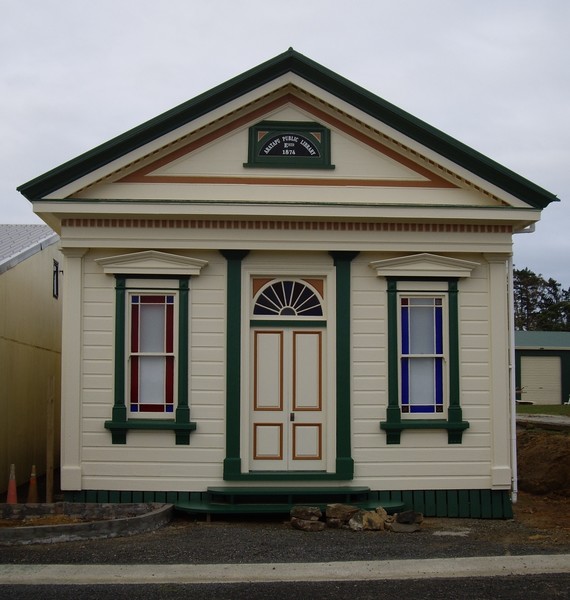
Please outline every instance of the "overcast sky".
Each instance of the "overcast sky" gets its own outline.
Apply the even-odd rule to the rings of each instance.
[[[28,202],[15,187],[292,47],[298,51],[463,142],[557,195],[560,201],[546,208],[534,234],[515,236],[515,266],[528,268],[570,286],[570,1],[564,0],[231,0],[0,0],[0,223],[39,223]]]

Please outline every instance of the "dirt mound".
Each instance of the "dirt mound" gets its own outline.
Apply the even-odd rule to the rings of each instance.
[[[519,488],[523,491],[538,495],[551,494],[553,493],[570,498],[570,435],[566,432],[539,430],[520,430],[517,437],[518,447],[518,474]]]
[[[535,531],[527,540],[539,544],[553,545],[570,543],[570,432],[564,429],[554,430],[542,429],[536,425],[529,429],[520,428],[517,433],[518,476],[519,492],[517,501],[513,506],[515,521]]]

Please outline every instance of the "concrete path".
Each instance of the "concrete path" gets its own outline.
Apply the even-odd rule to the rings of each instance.
[[[507,556],[410,560],[366,561],[318,563],[291,563],[192,565],[185,564],[165,565],[0,565],[0,585],[63,585],[120,584],[201,584],[208,583],[349,581],[483,577],[570,573],[570,554],[553,555]]]
[[[517,415],[516,420],[517,425],[520,425],[524,427],[533,426],[538,426],[545,429],[562,430],[570,429],[570,417],[561,415],[546,415],[536,414],[534,415],[526,414]]]

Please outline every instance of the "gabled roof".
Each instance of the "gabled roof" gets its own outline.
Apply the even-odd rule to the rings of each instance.
[[[59,237],[48,225],[24,224],[0,224],[0,274],[5,272],[45,248],[59,241]]]
[[[442,132],[290,48],[282,54],[182,104],[18,187],[19,191],[30,200],[40,199],[75,180],[217,108],[289,72],[297,75],[359,109],[525,202],[537,209],[545,208],[550,202],[558,200],[556,196]]]
[[[560,331],[515,331],[515,345],[516,349],[561,349],[570,350],[570,332]]]

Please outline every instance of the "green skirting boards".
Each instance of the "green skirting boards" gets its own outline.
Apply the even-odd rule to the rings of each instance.
[[[380,506],[384,502],[400,502],[407,508],[423,513],[427,517],[475,518],[490,519],[509,519],[513,517],[512,507],[509,490],[494,491],[490,490],[428,490],[406,491],[377,491],[371,490],[368,494],[368,499],[371,503],[377,500]],[[72,502],[121,503],[164,503],[175,504],[205,502],[209,500],[207,492],[163,492],[119,491],[87,490],[83,491],[65,491],[65,501]]]

